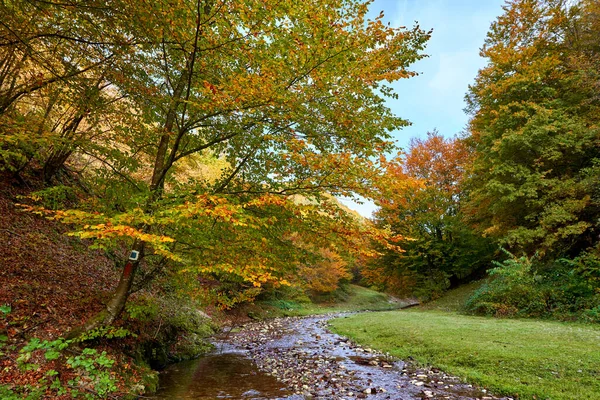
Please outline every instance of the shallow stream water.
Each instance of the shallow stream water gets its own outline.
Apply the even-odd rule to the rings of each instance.
[[[488,393],[485,389],[474,387],[433,368],[418,368],[412,364],[393,359],[386,355],[358,345],[327,330],[327,321],[334,316],[316,316],[303,318],[286,318],[246,324],[234,333],[224,334],[214,340],[216,351],[199,359],[173,365],[161,373],[160,390],[154,398],[176,400],[205,399],[276,399],[295,400],[306,399],[337,400],[347,399],[398,400],[427,399],[482,400],[501,399]]]
[[[161,374],[160,381],[161,389],[155,398],[160,399],[260,399],[287,399],[290,393],[285,386],[274,377],[258,370],[256,364],[244,354],[224,353],[207,355],[199,359],[180,363],[170,367]]]

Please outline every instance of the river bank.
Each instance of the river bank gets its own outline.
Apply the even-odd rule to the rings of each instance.
[[[412,357],[421,364],[434,365],[470,381],[492,388],[496,392],[523,399],[575,400],[600,398],[600,329],[597,325],[566,322],[482,317],[469,316],[454,312],[418,308],[399,312],[388,312],[357,315],[350,318],[333,321],[335,331],[351,337],[365,346],[372,346],[402,358]]]

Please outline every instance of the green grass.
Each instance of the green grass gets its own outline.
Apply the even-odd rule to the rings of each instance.
[[[301,316],[339,312],[344,312],[363,311],[367,310],[378,311],[392,310],[402,307],[405,303],[392,300],[390,296],[373,290],[355,285],[349,285],[342,300],[328,301],[320,303],[302,303],[286,300],[272,300],[264,302],[263,304],[276,308],[281,315],[286,316]]]
[[[436,366],[445,371],[486,387],[499,394],[517,396],[521,399],[600,399],[600,327],[582,324],[528,320],[514,320],[467,316],[438,310],[411,309],[400,311],[364,314],[333,320],[332,325],[335,331],[358,342],[389,353],[402,359],[413,357],[418,363]],[[428,307],[445,307],[443,302]]]
[[[453,311],[462,311],[467,300],[472,294],[484,284],[485,280],[480,280],[467,284],[463,285],[455,289],[449,291],[442,297],[438,299],[419,306],[419,309],[424,310]]]

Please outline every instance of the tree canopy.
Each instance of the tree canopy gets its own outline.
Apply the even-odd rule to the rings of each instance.
[[[94,318],[88,327],[111,322],[120,312],[137,282],[176,267],[193,275],[208,274],[237,282],[239,292],[251,297],[262,285],[285,283],[298,265],[319,265],[324,262],[342,269],[337,253],[369,252],[356,246],[357,238],[369,233],[376,239],[385,235],[344,213],[330,200],[332,195],[367,195],[381,171],[376,155],[393,148],[389,133],[408,123],[386,108],[383,98],[395,95],[388,83],[415,75],[409,66],[420,58],[429,34],[418,27],[394,28],[382,23],[383,14],[368,20],[368,2],[349,0],[311,0],[307,2],[277,2],[216,0],[135,2],[120,0],[108,2],[9,2],[4,7],[0,39],[5,77],[0,83],[3,168],[19,174],[29,171],[42,174],[47,183],[60,182],[63,175],[77,175],[87,201],[72,209],[49,210],[26,206],[74,226],[74,234],[116,253],[128,247],[137,258],[118,257],[124,272],[104,315]],[[198,165],[218,165],[214,168],[198,169]]]
[[[494,279],[474,296],[469,306],[472,311],[502,315],[539,316],[558,315],[566,319],[583,312],[584,318],[596,320],[600,289],[600,195],[600,140],[598,83],[600,74],[599,53],[600,38],[598,1],[569,2],[560,0],[515,0],[505,4],[504,12],[491,27],[481,53],[490,62],[479,73],[467,96],[468,110],[472,116],[469,128],[475,157],[468,171],[467,189],[469,193],[466,208],[471,220],[484,234],[495,238],[513,253],[507,252],[508,258],[491,270]]]
[[[458,138],[446,139],[437,132],[430,132],[426,139],[412,139],[408,150],[390,162],[378,202],[380,209],[376,214],[376,221],[381,227],[388,226],[394,233],[410,239],[402,243],[402,252],[388,251],[366,271],[369,280],[401,293],[416,295],[425,299],[438,296],[452,284],[457,284],[485,270],[492,254],[489,241],[480,237],[466,222],[461,210],[465,194],[463,187],[464,170],[471,160],[468,149],[463,140]]]
[[[488,66],[481,70],[467,97],[472,118],[470,129],[477,156],[470,172],[472,189],[471,210],[486,233],[501,237],[506,244],[517,249],[523,249],[530,255],[536,252],[557,255],[576,255],[598,241],[598,153],[600,133],[598,125],[598,97],[593,88],[598,75],[598,42],[597,3],[588,1],[569,8],[564,1],[540,1],[528,0],[511,2],[505,8],[505,13],[492,26],[481,54],[489,60]]]

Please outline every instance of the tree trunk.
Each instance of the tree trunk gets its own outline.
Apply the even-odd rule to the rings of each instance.
[[[111,299],[106,307],[107,314],[104,323],[108,325],[113,323],[123,310],[133,284],[135,275],[137,271],[139,264],[143,258],[145,243],[138,240],[136,241],[131,249],[138,252],[138,260],[128,260],[124,268],[118,285]]]
[[[129,259],[124,267],[118,284],[111,298],[104,309],[82,325],[70,331],[66,336],[67,339],[72,339],[77,337],[83,333],[87,332],[99,327],[110,325],[116,320],[124,309],[127,300],[131,290],[138,267],[143,257],[145,246],[144,242],[136,240],[131,249],[138,252],[138,260],[133,260]]]
[[[176,126],[177,110],[182,103],[182,98],[187,84],[189,96],[189,86],[188,75],[191,71],[191,66],[189,71],[185,71],[180,76],[177,84],[173,89],[172,101],[167,112],[162,134],[157,149],[150,184],[150,193],[143,211],[148,214],[152,213],[156,203],[163,195],[165,176],[173,164],[178,147],[178,139],[173,145],[170,140]],[[112,324],[119,316],[124,308],[132,287],[137,270],[144,257],[145,243],[136,239],[132,247],[132,251],[137,251],[139,255],[137,260],[129,260],[123,270],[119,283],[105,309],[90,319],[83,325],[68,333],[66,338],[73,338],[98,327]],[[149,233],[151,227],[143,224],[139,229],[144,233]],[[190,57],[196,57],[195,51]],[[170,150],[172,153],[167,159]]]
[[[124,308],[132,287],[137,270],[144,257],[145,243],[136,239],[131,249],[138,252],[138,260],[128,260],[123,270],[118,285],[104,310],[92,317],[81,326],[69,332],[65,338],[74,338],[84,333],[99,327],[112,324],[119,316]],[[152,213],[155,202],[161,198],[164,184],[164,179],[166,172],[170,167],[172,163],[165,162],[169,147],[171,133],[175,124],[177,101],[174,104],[167,114],[163,135],[161,137],[155,159],[150,188],[150,194],[145,207],[145,213]],[[148,233],[150,229],[146,224],[139,229],[144,233]],[[176,94],[176,100],[180,99],[182,88],[180,84],[180,88]]]
[[[43,174],[43,178],[46,183],[49,184],[51,183],[52,179],[64,165],[73,152],[73,149],[58,149],[51,154],[45,162],[42,170]]]

